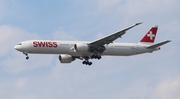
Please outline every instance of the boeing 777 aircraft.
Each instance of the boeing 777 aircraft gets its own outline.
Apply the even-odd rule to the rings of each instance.
[[[122,30],[99,39],[91,42],[81,41],[67,41],[47,40],[33,40],[25,41],[21,42],[17,45],[14,48],[19,51],[26,55],[26,59],[30,59],[29,58],[28,54],[60,54],[59,57],[59,61],[62,63],[70,63],[76,59],[80,59],[84,61],[81,63],[88,65],[92,65],[92,62],[89,61],[89,59],[101,59],[101,56],[127,56],[140,54],[147,53],[152,53],[152,52],[160,49],[160,46],[170,42],[170,40],[168,40],[158,43],[154,44],[154,39],[155,41],[156,34],[158,27],[156,26],[152,27],[147,33],[140,41],[139,43],[113,43],[115,40],[119,38],[126,33],[126,31],[142,23],[136,23],[136,24]]]

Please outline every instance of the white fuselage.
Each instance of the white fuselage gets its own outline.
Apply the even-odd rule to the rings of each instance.
[[[88,44],[88,42],[72,41],[64,41],[46,40],[29,40],[31,41],[26,41],[22,42],[19,44],[15,46],[15,50],[16,49],[19,51],[34,54],[66,54],[74,56],[86,56],[93,55],[93,53],[91,52],[86,51],[82,52],[75,51],[74,46],[75,44],[79,43]],[[160,48],[150,49],[145,48],[150,45],[139,43],[110,43],[112,44],[105,45],[106,50],[102,53],[103,56],[107,55],[112,56],[127,56],[139,54],[146,53],[150,53],[159,49]]]

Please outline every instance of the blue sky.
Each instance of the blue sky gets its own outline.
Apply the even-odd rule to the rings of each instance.
[[[180,25],[180,10],[180,1],[176,0],[138,0],[134,1],[130,0],[93,0],[89,1],[83,0],[65,0],[67,1],[56,0],[50,1],[46,0],[40,1],[24,0],[0,0],[0,43],[1,47],[0,52],[0,98],[5,99],[57,99],[61,98],[66,99],[95,99],[99,98],[108,99],[117,99],[121,98],[126,99],[180,99],[180,69],[179,65],[180,51],[179,41]],[[101,61],[93,60],[93,65],[90,67],[82,65],[80,60],[77,60],[70,64],[61,64],[58,60],[58,55],[30,55],[30,60],[25,60],[25,56],[21,53],[14,50],[14,46],[21,41],[33,39],[46,39],[69,40],[82,40],[91,41],[122,29],[137,22],[143,22],[143,24],[128,31],[122,38],[117,40],[116,42],[138,42],[152,26],[157,25],[159,26],[157,37],[155,42],[159,42],[165,40],[172,40],[172,42],[162,46],[161,50],[150,54],[149,53],[135,56],[125,57],[103,57]]]

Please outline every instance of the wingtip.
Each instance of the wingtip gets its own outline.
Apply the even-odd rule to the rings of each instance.
[[[171,40],[167,40],[167,42],[171,42]]]
[[[143,23],[144,22],[139,22],[141,23],[137,23],[134,25],[139,25]]]

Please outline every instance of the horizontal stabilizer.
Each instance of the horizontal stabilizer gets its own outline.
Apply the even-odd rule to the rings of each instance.
[[[166,40],[168,41],[161,42],[147,47],[148,49],[152,49],[163,45],[169,42],[171,42],[171,40]]]

